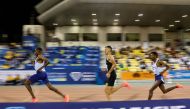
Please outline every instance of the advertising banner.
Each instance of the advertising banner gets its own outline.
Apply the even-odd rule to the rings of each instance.
[[[169,72],[169,76],[174,79],[190,79],[190,70],[173,70]]]
[[[79,102],[61,103],[55,103],[57,102],[51,103],[0,103],[0,109],[190,109],[190,99],[181,99],[177,100],[161,100],[143,101],[126,101],[108,102]]]

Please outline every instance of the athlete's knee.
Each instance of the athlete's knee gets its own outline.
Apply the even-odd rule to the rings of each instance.
[[[52,87],[48,87],[49,90],[54,90],[54,88]]]
[[[104,92],[109,95],[110,95],[110,90],[106,88],[105,88]]]
[[[163,94],[166,94],[167,92],[168,91],[164,88],[160,88]]]
[[[106,92],[107,95],[111,95],[111,92],[109,91]]]
[[[163,94],[166,94],[168,92],[166,90],[162,90]]]
[[[105,87],[104,92],[107,94],[108,93],[108,89],[106,88]]]
[[[150,88],[149,93],[153,93],[155,91],[151,89]]]
[[[57,89],[52,86],[48,87],[50,89],[48,90],[57,91]]]
[[[104,92],[107,93],[107,89],[105,87]]]
[[[24,85],[30,85],[30,81],[29,80],[25,80],[24,83]]]

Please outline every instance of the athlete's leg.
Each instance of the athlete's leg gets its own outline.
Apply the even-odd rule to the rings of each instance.
[[[65,102],[69,102],[69,96],[67,95],[62,94],[59,90],[52,86],[50,82],[49,82],[45,84],[47,85],[46,86],[50,89],[49,90],[53,91],[59,95],[63,97]]]
[[[31,81],[27,79],[28,80],[25,80],[24,84],[27,89],[34,100],[35,97],[36,98],[31,87]]]
[[[163,82],[161,80],[157,80],[151,88],[150,87],[149,93],[148,100],[152,100],[151,99],[153,95],[154,90]]]
[[[111,88],[110,93],[111,94],[115,93],[117,91],[123,87],[122,85],[118,85],[120,86],[113,87]]]
[[[107,100],[110,101],[111,99],[110,94],[111,96],[111,91],[113,87],[111,86],[106,85],[105,90],[104,89],[106,96]]]
[[[63,97],[65,97],[65,95],[61,93],[61,92],[51,85],[52,84],[48,82],[47,84],[46,82],[46,86],[50,89],[49,90],[53,91],[59,95]]]
[[[171,87],[166,89],[165,88],[164,84],[160,84],[159,87],[164,94],[169,92],[177,88],[176,86]]]

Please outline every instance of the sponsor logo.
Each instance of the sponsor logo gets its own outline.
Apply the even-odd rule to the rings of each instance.
[[[175,78],[190,78],[190,72],[188,71],[171,71],[169,75],[170,77]]]
[[[186,109],[186,106],[182,105],[178,105],[180,106],[162,106],[148,107],[132,107],[128,108],[122,107],[119,109]]]
[[[82,73],[80,72],[72,72],[71,71],[70,76],[74,81],[79,81],[81,79],[82,75]]]
[[[95,78],[82,78],[81,82],[82,81],[95,81],[97,79]]]
[[[15,106],[11,107],[7,107],[4,109],[27,109],[25,107],[21,106]]]

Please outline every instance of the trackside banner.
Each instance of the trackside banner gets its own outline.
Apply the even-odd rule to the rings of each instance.
[[[175,79],[190,79],[190,70],[173,70],[169,72],[169,76]]]
[[[57,102],[51,103],[0,103],[0,109],[190,109],[190,99],[180,99],[176,100],[161,100],[143,101],[125,101],[107,102],[79,102],[61,103],[55,103]]]

